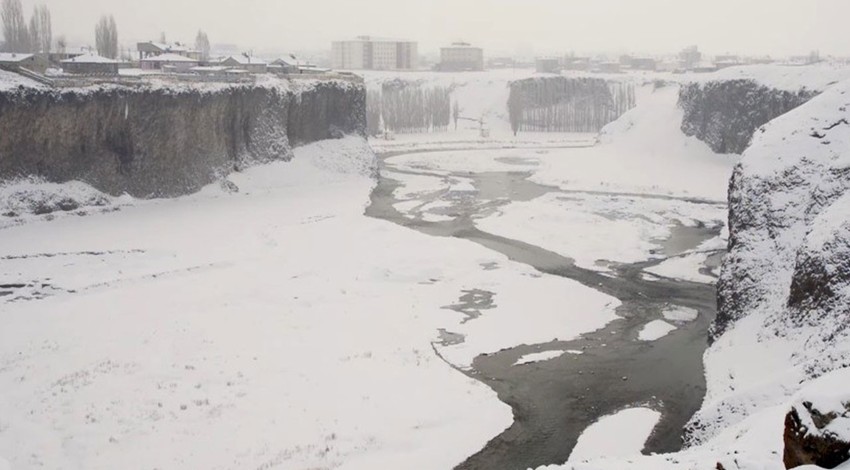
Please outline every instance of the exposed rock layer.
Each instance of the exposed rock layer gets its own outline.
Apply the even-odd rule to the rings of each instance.
[[[721,80],[683,85],[680,91],[679,104],[685,111],[681,129],[687,135],[696,137],[705,142],[717,153],[732,153],[741,154],[749,145],[756,130],[770,121],[805,103],[815,96],[815,92],[803,89],[796,92],[773,89],[748,79]]]
[[[349,133],[365,133],[365,89],[361,86],[341,81],[315,81],[291,86],[285,81],[273,81],[263,85],[240,85],[213,87],[133,87],[115,86],[62,90],[24,88],[0,93],[0,180],[34,174],[56,182],[82,180],[103,191],[114,194],[126,192],[137,197],[172,196],[191,192],[244,164],[290,158],[292,146]]]

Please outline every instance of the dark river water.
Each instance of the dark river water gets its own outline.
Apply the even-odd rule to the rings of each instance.
[[[514,424],[456,468],[461,469],[524,469],[566,462],[582,431],[600,418],[629,407],[646,406],[661,411],[663,417],[645,446],[644,453],[672,452],[681,449],[684,426],[701,405],[705,390],[702,356],[707,346],[707,330],[716,313],[715,286],[662,278],[645,279],[641,272],[663,260],[615,266],[611,276],[576,266],[571,259],[530,244],[484,232],[475,227],[472,216],[486,215],[507,202],[531,200],[550,192],[565,192],[529,181],[530,172],[518,171],[478,173],[455,173],[450,176],[472,179],[476,190],[454,194],[433,194],[422,198],[422,204],[449,196],[454,205],[436,211],[455,218],[448,222],[434,222],[404,216],[392,206],[400,201],[392,195],[400,183],[383,175],[387,171],[432,176],[428,169],[416,170],[394,168],[388,154],[382,156],[382,173],[365,214],[433,236],[467,239],[544,273],[571,279],[621,300],[617,313],[621,317],[603,328],[574,340],[520,346],[475,358],[471,370],[462,372],[492,388],[513,411]],[[636,341],[639,330],[648,322],[662,318],[662,311],[671,305],[689,307],[700,311],[696,321],[678,324],[678,329],[653,342]],[[681,227],[674,227],[670,239],[658,241],[660,254],[673,255],[696,248],[701,242],[719,235],[720,227]],[[473,290],[459,293],[458,302],[450,307],[470,321],[485,314],[493,293]],[[520,366],[513,365],[522,355],[549,350],[582,350],[583,354],[566,354],[551,360]],[[463,336],[441,331],[441,339],[445,345],[463,341]],[[715,263],[720,254],[715,252],[710,259]]]

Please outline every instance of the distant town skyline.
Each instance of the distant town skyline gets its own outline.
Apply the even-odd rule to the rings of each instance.
[[[543,55],[573,51],[581,53],[673,53],[693,43],[708,54],[799,55],[818,49],[822,54],[850,56],[850,41],[846,41],[843,22],[850,14],[850,3],[845,0],[750,0],[598,0],[591,2],[572,0],[437,0],[410,2],[395,0],[318,0],[303,3],[292,0],[246,0],[239,2],[218,2],[207,0],[148,0],[142,3],[106,0],[22,0],[28,15],[36,4],[46,4],[52,12],[54,37],[64,33],[71,44],[84,45],[94,43],[94,26],[101,14],[114,14],[118,24],[120,42],[126,49],[136,41],[157,39],[162,31],[168,39],[192,43],[199,28],[207,32],[213,44],[237,44],[243,48],[287,50],[330,50],[331,42],[365,34],[417,40],[420,54],[439,53],[439,47],[460,39],[484,47],[487,55]]]

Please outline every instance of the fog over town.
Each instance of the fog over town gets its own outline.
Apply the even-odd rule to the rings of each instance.
[[[144,2],[93,0],[48,0],[41,2],[26,0],[23,4],[27,12],[37,3],[45,3],[54,14],[55,29],[67,35],[71,42],[83,44],[90,41],[93,20],[104,14],[114,14],[128,42],[153,40],[161,30],[178,40],[189,41],[198,29],[206,30],[215,41],[251,48],[285,48],[303,51],[321,50],[334,39],[365,34],[416,39],[427,49],[435,49],[447,41],[462,40],[478,43],[501,54],[522,52],[529,49],[545,54],[574,50],[578,53],[614,52],[663,53],[696,43],[708,52],[716,54],[733,53],[781,55],[802,54],[814,49],[837,55],[850,55],[850,46],[841,34],[845,27],[844,19],[850,14],[850,4],[841,0],[777,0],[772,2],[724,0],[601,0],[592,2],[572,0],[436,0],[408,2],[395,0],[324,0],[312,2],[289,0],[249,0],[237,2],[223,2],[203,0],[151,0]]]

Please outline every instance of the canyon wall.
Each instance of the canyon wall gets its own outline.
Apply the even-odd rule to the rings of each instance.
[[[679,105],[685,112],[681,128],[686,135],[696,137],[705,142],[717,153],[730,153],[741,154],[750,145],[753,135],[761,126],[809,101],[818,93],[804,88],[794,92],[769,87],[751,79],[729,79],[685,84],[680,90]]]
[[[19,87],[0,92],[0,180],[35,175],[54,182],[81,180],[109,194],[127,193],[137,197],[163,197],[190,193],[244,165],[291,158],[291,146],[352,133],[365,134],[365,88],[360,84],[339,80],[314,80],[294,82],[269,78],[258,84],[188,84],[127,86],[111,85],[72,89],[56,89]]]
[[[729,252],[724,259],[718,286],[718,314],[711,331],[712,345],[704,357],[708,384],[704,406],[689,425],[688,440],[691,444],[703,443],[761,410],[781,410],[796,395],[808,400],[806,388],[815,383],[812,394],[838,393],[845,402],[850,400],[845,388],[816,385],[850,367],[850,151],[850,81],[833,86],[802,106],[769,122],[756,135],[733,174],[729,192]]]

